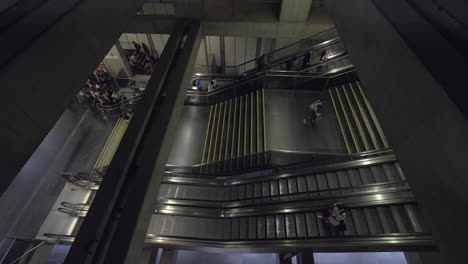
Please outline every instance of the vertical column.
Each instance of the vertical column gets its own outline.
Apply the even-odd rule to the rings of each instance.
[[[148,83],[148,87],[124,137],[109,167],[108,174],[114,177],[105,177],[93,203],[79,231],[75,241],[64,263],[135,263],[140,255],[143,246],[147,228],[155,205],[161,180],[171,147],[175,129],[180,117],[184,101],[187,86],[190,82],[191,74],[200,42],[200,23],[196,21],[179,21],[164,50],[161,60]],[[187,36],[182,46],[183,35]],[[154,107],[158,99],[158,108]],[[164,93],[164,97],[157,95]]]
[[[165,248],[166,249],[162,249],[160,264],[176,264],[177,262],[177,250],[173,249],[169,249]]]
[[[138,262],[140,264],[155,264],[157,259],[158,255],[159,248],[152,247],[150,248],[144,248]],[[161,250],[163,251],[162,248]]]
[[[123,48],[121,46],[119,41],[117,41],[115,45],[117,51],[123,66],[122,68],[125,73],[129,78],[133,77],[133,72],[126,56],[125,55]]]

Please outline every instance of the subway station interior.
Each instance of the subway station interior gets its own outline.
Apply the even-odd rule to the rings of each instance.
[[[31,0],[5,0],[0,2],[0,82],[3,88],[0,106],[1,137],[0,182],[0,264],[55,263],[222,264],[418,264],[467,263],[468,225],[463,222],[468,208],[468,93],[465,77],[468,72],[468,1],[461,0]]]

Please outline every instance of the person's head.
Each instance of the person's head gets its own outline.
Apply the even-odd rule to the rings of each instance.
[[[339,203],[337,203],[336,206],[339,210],[345,210],[345,208],[343,204]]]
[[[216,76],[214,76],[213,75],[212,80],[216,80]]]

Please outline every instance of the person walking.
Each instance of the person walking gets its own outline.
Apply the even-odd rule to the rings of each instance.
[[[137,54],[141,53],[141,45],[137,43],[134,41],[132,41],[133,44],[136,51],[136,53],[139,53]]]
[[[142,46],[142,50],[146,55],[150,55],[149,49],[145,43],[142,43],[141,46]]]
[[[265,64],[265,55],[260,55],[262,56],[257,57],[256,61],[257,67],[257,72],[259,72],[264,68]]]
[[[307,125],[311,125],[318,120],[318,119],[323,115],[319,112],[321,108],[325,101],[322,99],[320,99],[316,101],[309,106],[310,115],[304,119],[304,124]]]

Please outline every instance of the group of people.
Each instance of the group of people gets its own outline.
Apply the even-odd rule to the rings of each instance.
[[[159,56],[156,50],[154,55],[153,55],[145,43],[139,44],[133,40],[132,44],[133,43],[135,50],[129,57],[128,59],[129,63],[132,67],[137,68],[144,70],[146,74],[151,74],[153,71],[154,67],[159,61]]]
[[[208,83],[206,91],[211,91],[217,88],[217,81],[215,76],[213,76],[209,83]],[[193,82],[192,81],[192,86],[197,88],[199,90],[204,90],[201,78],[199,77],[201,76],[197,76]]]
[[[313,50],[311,49],[306,52],[302,58],[302,63],[300,69],[301,70],[303,70],[311,66],[311,62],[310,62],[313,54]],[[265,55],[262,55],[256,58],[256,65],[257,73],[261,71],[267,66],[266,57]],[[298,58],[297,56],[292,57],[292,58],[285,61],[286,70],[288,71],[292,70],[293,66],[295,65],[297,60],[297,64],[299,63]],[[321,51],[320,56],[320,63],[324,63],[328,60],[327,51],[326,49],[325,49]]]
[[[117,103],[121,101],[121,96],[112,90],[111,82],[112,84],[112,79],[110,75],[106,69],[101,65],[90,75],[85,84],[80,90],[77,96],[79,102],[85,105],[93,106],[97,104],[106,105],[111,105]]]

